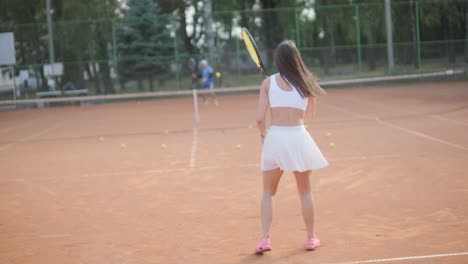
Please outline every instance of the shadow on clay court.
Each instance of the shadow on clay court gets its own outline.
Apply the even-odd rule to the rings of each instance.
[[[234,263],[239,264],[262,263],[288,263],[288,258],[291,257],[303,255],[308,255],[312,257],[314,253],[314,251],[307,251],[302,248],[294,248],[296,249],[288,250],[288,252],[283,252],[283,254],[278,255],[272,252],[268,252],[263,254],[256,254],[255,252],[249,253],[249,254],[245,256],[237,262]]]

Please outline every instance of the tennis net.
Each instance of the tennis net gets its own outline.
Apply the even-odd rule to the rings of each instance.
[[[118,102],[132,100],[155,100],[163,98],[186,97],[192,97],[194,121],[197,126],[200,120],[199,113],[198,97],[210,93],[210,91],[193,89],[186,90],[145,92],[136,93],[105,95],[81,96],[72,95],[57,97],[33,99],[9,100],[0,101],[0,109],[14,109],[56,106],[73,105],[94,104],[112,102]],[[444,81],[463,80],[467,81],[468,77],[466,70],[461,69],[457,69],[428,73],[399,75],[395,76],[387,76],[363,78],[335,80],[324,80],[319,83],[325,88],[342,87],[350,87],[373,86],[403,83]],[[258,91],[259,85],[253,86],[229,87],[214,88],[214,90],[217,96],[231,95],[245,93],[253,93]]]

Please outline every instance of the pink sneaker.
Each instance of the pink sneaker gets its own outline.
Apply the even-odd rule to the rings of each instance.
[[[271,251],[272,248],[271,247],[270,236],[268,235],[265,237],[257,243],[255,250],[257,254],[261,254],[264,252]]]
[[[320,241],[315,235],[313,236],[307,236],[306,244],[305,245],[305,249],[309,251],[313,251],[314,250],[318,247],[320,246]]]

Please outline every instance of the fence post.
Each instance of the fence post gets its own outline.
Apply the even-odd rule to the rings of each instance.
[[[175,27],[174,34],[174,44],[173,42],[174,50],[174,56],[176,68],[177,91],[181,89],[180,72],[179,57],[178,51],[177,34],[178,33],[177,30],[176,25],[177,23],[174,19],[174,29]]]
[[[52,75],[52,79],[56,80],[54,71],[55,69],[54,65],[55,59],[54,50],[53,29],[53,24],[51,10],[51,2],[50,0],[46,0],[47,24],[48,37],[49,55],[49,63],[51,66]],[[55,89],[55,83],[54,86],[48,89],[54,91]]]
[[[53,29],[51,13],[51,2],[50,0],[46,0],[47,24],[48,35],[49,55],[49,64],[51,64],[52,70],[52,76],[54,76],[54,66],[53,68],[54,60],[54,50],[53,33]]]
[[[387,45],[388,69],[390,74],[393,74],[394,70],[394,59],[393,46],[392,25],[391,4],[391,0],[385,0],[385,11],[386,25]]]
[[[420,39],[420,34],[419,15],[419,0],[416,0],[415,6],[416,18],[416,31],[417,57],[417,67],[420,68],[421,64],[421,58]]]
[[[11,65],[10,68],[11,73],[13,80],[13,97],[15,104],[15,108],[16,106],[16,95],[17,91],[16,90],[15,69],[13,65]]]
[[[240,76],[240,62],[239,45],[239,39],[238,37],[234,38],[236,39],[235,43],[236,49],[236,61],[237,71],[237,75]]]
[[[299,50],[301,49],[300,34],[300,25],[299,21],[298,12],[297,6],[296,7],[295,5],[294,10],[295,23],[296,39],[296,45]],[[296,5],[297,5],[297,1],[296,0]]]
[[[117,66],[117,52],[116,37],[115,20],[113,19],[111,20],[112,26],[112,46],[113,46],[112,50],[112,54],[113,58],[112,57],[113,63],[113,65],[116,77],[118,75]],[[116,85],[117,84],[120,82],[116,81]],[[119,91],[121,88],[122,87],[119,87]],[[111,80],[112,82],[112,78],[111,76]],[[117,79],[118,81],[118,78]]]
[[[359,73],[361,73],[362,59],[361,48],[360,25],[360,12],[359,5],[357,4],[355,4],[355,11],[356,35],[357,44],[358,62],[358,69]]]
[[[116,33],[115,24],[115,20],[113,20],[111,21],[112,25],[112,34],[113,56],[113,62],[116,67],[117,48],[116,43]]]

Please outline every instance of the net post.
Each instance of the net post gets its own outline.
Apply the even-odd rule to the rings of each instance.
[[[420,39],[420,31],[419,12],[419,0],[416,0],[415,4],[416,20],[416,32],[417,58],[417,67],[420,68],[421,66],[421,49],[420,44],[421,46]]]
[[[192,92],[193,98],[194,116],[194,124],[195,128],[198,128],[199,124],[199,119],[198,102],[197,89],[193,89]]]
[[[361,73],[362,63],[361,43],[360,38],[360,12],[359,5],[357,4],[355,4],[355,14],[356,20],[355,18],[356,28],[356,36],[357,44],[358,62],[358,67],[359,73]]]

